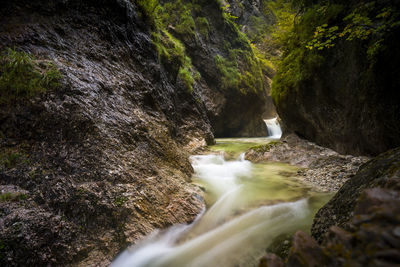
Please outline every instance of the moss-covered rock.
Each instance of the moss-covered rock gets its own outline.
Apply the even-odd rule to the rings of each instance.
[[[3,51],[0,51],[0,104],[11,104],[24,99],[30,98],[49,89],[54,89],[60,86],[60,82],[62,78],[61,74],[51,61],[47,60],[38,60],[28,53],[9,48],[7,48]]]
[[[280,141],[272,141],[267,144],[255,146],[250,148],[250,150],[252,150],[257,153],[262,153],[269,152],[271,148],[279,145],[284,144]]]
[[[196,0],[168,0],[156,1],[145,2],[138,1],[140,14],[147,20],[151,19],[153,42],[159,54],[159,60],[169,74],[169,81],[179,86],[183,86],[190,93],[196,96],[198,103],[203,105],[207,110],[215,135],[220,137],[239,136],[266,136],[266,128],[262,120],[262,115],[267,108],[267,102],[269,90],[268,76],[272,73],[266,70],[265,59],[259,59],[247,36],[240,29],[235,16],[231,14],[228,2]],[[268,101],[268,110],[273,110],[272,102]]]

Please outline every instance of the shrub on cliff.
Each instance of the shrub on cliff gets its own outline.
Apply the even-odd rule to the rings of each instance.
[[[277,27],[273,35],[281,45],[283,53],[273,85],[272,93],[275,103],[279,102],[281,98],[285,96],[288,90],[298,91],[307,89],[309,80],[317,69],[321,67],[329,56],[338,49],[342,49],[344,44],[358,44],[365,54],[369,64],[366,68],[366,75],[373,77],[373,73],[367,72],[373,69],[378,57],[386,48],[385,44],[400,26],[400,8],[388,0],[386,5],[372,0],[355,3],[344,3],[340,1],[318,1],[311,3],[307,1],[291,0],[292,15],[278,17]]]
[[[196,37],[195,31],[196,25],[195,27],[195,22],[192,13],[192,9],[194,8],[193,4],[189,2],[185,2],[184,0],[176,0],[163,4],[163,11],[161,15],[161,19],[163,23],[166,27],[172,26],[175,33],[179,34],[183,38],[187,38]]]
[[[210,24],[207,18],[203,17],[197,17],[196,19],[196,23],[200,34],[207,40],[209,39]]]
[[[0,55],[0,103],[8,103],[16,100],[17,99],[25,99],[36,95],[49,89],[55,88],[59,86],[59,83],[62,76],[55,66],[50,62],[41,60],[37,60],[32,56],[24,52],[21,52],[14,49],[8,48]]]

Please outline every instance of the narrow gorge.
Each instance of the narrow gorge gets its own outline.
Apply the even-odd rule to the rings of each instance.
[[[400,262],[400,79],[400,2],[393,0],[343,1],[339,0],[218,0],[5,0],[0,3],[0,266],[172,266],[398,266]]]

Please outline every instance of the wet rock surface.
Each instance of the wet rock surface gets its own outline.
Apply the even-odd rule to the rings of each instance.
[[[336,225],[342,227],[354,216],[356,210],[355,209],[359,202],[359,198],[365,189],[378,187],[381,188],[398,189],[398,183],[400,163],[400,149],[395,149],[382,154],[363,165],[361,167],[355,176],[350,179],[324,207],[320,209],[316,215],[312,229],[313,236],[320,242],[322,241],[322,237],[328,230],[330,226]]]
[[[313,237],[301,232],[297,232],[293,240],[293,244],[288,257],[284,260],[266,255],[260,262],[260,266],[398,266],[400,262],[400,219],[399,215],[400,209],[400,148],[382,154],[362,166],[355,176],[346,183],[328,204],[321,209],[316,216],[312,230]]]
[[[298,172],[296,177],[320,191],[327,192],[336,192],[349,179],[354,176],[360,166],[364,163],[368,161],[368,157],[361,156],[357,157],[349,155],[342,155],[328,148],[324,148],[306,140],[300,138],[294,134],[290,134],[279,141],[273,141],[269,144],[253,148],[246,152],[245,158],[254,162],[272,161],[283,162],[302,167]]]
[[[3,1],[0,5],[0,49],[14,46],[34,55],[39,59],[49,59],[59,68],[64,77],[60,88],[48,91],[30,100],[0,106],[0,266],[36,266],[73,264],[106,266],[119,251],[155,229],[192,221],[204,206],[199,190],[188,183],[192,170],[187,153],[214,141],[205,109],[196,100],[197,90],[192,95],[184,88],[168,81],[166,71],[157,62],[157,54],[146,26],[137,15],[136,7],[128,1],[117,0],[91,1],[59,0],[53,1]]]

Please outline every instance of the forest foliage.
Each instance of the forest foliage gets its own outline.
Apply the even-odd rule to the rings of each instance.
[[[272,34],[279,43],[282,54],[278,62],[278,71],[274,79],[272,90],[273,98],[276,104],[287,94],[288,90],[306,90],[307,84],[315,71],[325,64],[328,54],[345,45],[358,45],[366,56],[370,65],[368,69],[372,69],[377,58],[386,48],[385,43],[389,40],[391,35],[400,25],[400,18],[398,10],[393,1],[387,1],[383,3],[379,1],[361,1],[357,3],[341,1],[309,1],[289,0],[284,4],[289,6],[291,15],[277,17],[276,31]]]

